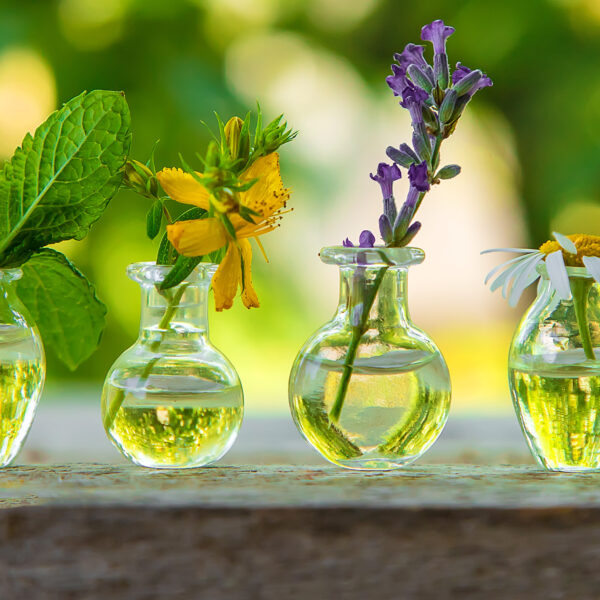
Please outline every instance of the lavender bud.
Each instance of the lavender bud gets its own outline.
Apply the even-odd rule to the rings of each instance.
[[[443,91],[448,87],[449,75],[449,68],[447,56],[444,52],[443,54],[436,54],[434,57],[434,74],[436,82]]]
[[[354,247],[354,244],[348,239],[350,238],[346,238],[342,243],[343,247]]]
[[[387,244],[393,239],[393,234],[389,218],[384,214],[382,214],[379,219],[379,227],[381,236],[384,242]]]
[[[402,143],[399,147],[400,150],[405,153],[412,157],[414,160],[414,162],[419,162],[419,158],[412,148],[407,144],[406,143]]]
[[[413,163],[418,161],[417,157],[414,158],[409,155],[401,150],[391,146],[387,146],[386,153],[391,160],[400,165],[407,168]]]
[[[435,115],[431,109],[427,106],[423,105],[421,110],[425,124],[432,134],[435,134],[439,129],[439,124],[437,119]]]
[[[440,85],[436,85],[436,86],[433,90],[433,91],[432,95],[435,102],[438,107],[440,106],[443,100],[445,93],[439,86]]]
[[[397,241],[401,240],[405,234],[416,210],[419,197],[419,193],[417,189],[411,186],[405,202],[404,203],[394,223],[393,229],[394,231],[394,239]]]
[[[376,239],[373,233],[369,230],[365,230],[360,233],[359,239],[359,246],[364,248],[368,248],[373,247]]]
[[[443,167],[436,173],[435,178],[440,179],[446,180],[451,179],[457,176],[461,171],[461,167],[455,164],[451,164]]]
[[[473,70],[454,85],[452,89],[456,92],[457,96],[461,96],[465,94],[469,94],[478,84],[482,76],[482,72],[479,70]]]
[[[424,135],[421,133],[413,132],[413,145],[418,154],[420,158],[419,162],[424,161],[430,162],[431,158],[431,148],[430,141],[428,135]]]
[[[434,86],[434,81],[427,76],[427,72],[423,70],[415,64],[412,64],[408,66],[407,72],[411,79],[415,84],[423,89],[428,93],[430,93]]]
[[[384,207],[384,213],[389,219],[390,223],[394,222],[397,215],[397,209],[394,197],[390,196],[389,198],[385,199],[383,203]]]
[[[400,242],[401,246],[405,246],[410,243],[419,231],[421,227],[421,223],[418,221],[414,221],[408,229],[406,233]]]
[[[442,123],[447,123],[451,121],[455,107],[457,99],[457,92],[453,89],[449,89],[446,93],[443,101],[440,107],[439,112],[439,118]]]

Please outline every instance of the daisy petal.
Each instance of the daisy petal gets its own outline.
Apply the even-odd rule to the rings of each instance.
[[[509,305],[514,307],[518,302],[524,290],[540,276],[536,271],[537,265],[543,260],[543,256],[537,256],[535,260],[531,261],[524,270],[521,271],[518,277],[514,279],[514,281],[509,298]]]
[[[536,262],[539,257],[539,254],[536,254],[529,257],[517,265],[513,270],[510,277],[505,282],[502,288],[502,295],[506,300],[510,292],[514,286],[515,282],[521,275],[529,266],[532,262]]]
[[[494,291],[501,286],[507,286],[503,290],[503,295],[505,296],[509,281],[530,263],[529,262],[539,255],[534,257],[530,256],[525,257],[521,257],[521,261],[510,266],[494,280],[490,286],[490,291]]]
[[[517,253],[526,254],[539,251],[537,249],[517,248],[491,248],[493,249],[488,249],[480,252],[481,255],[493,252],[513,252]]]
[[[572,254],[577,254],[577,249],[575,245],[572,240],[571,240],[566,236],[558,232],[553,232],[552,234],[561,247],[566,251]]]
[[[519,261],[527,259],[523,256],[518,256],[514,258],[504,262],[492,269],[486,276],[484,281],[484,285],[487,285],[488,281],[499,271],[508,266]]]
[[[548,255],[547,256],[545,261],[548,274],[551,282],[559,297],[563,300],[569,300],[572,298],[568,276],[561,249]]]
[[[582,259],[585,266],[596,282],[600,283],[600,258],[594,257],[583,256]]]

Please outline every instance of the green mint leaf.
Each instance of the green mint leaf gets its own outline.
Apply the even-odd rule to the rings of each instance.
[[[147,236],[152,240],[159,234],[162,222],[163,210],[163,201],[157,198],[152,204],[147,214],[146,227]]]
[[[157,256],[156,263],[160,265],[170,265],[175,263],[179,256],[179,255],[168,239],[166,231],[162,237]],[[206,218],[209,214],[206,210],[199,207],[194,207],[187,210],[177,217],[173,222]]]
[[[51,351],[69,368],[73,370],[94,352],[100,341],[105,324],[106,306],[97,298],[94,288],[84,275],[61,253],[50,249],[44,249],[34,255],[22,266],[23,276],[18,282],[18,295],[31,314],[39,329],[46,349]]]
[[[90,227],[101,215],[110,200],[119,188],[122,178],[122,170],[130,147],[130,119],[128,107],[123,93],[97,90],[79,95],[68,102],[40,125],[32,137],[29,133],[0,174],[0,267],[20,266],[35,251],[48,244],[68,239],[81,240],[88,232]]]
[[[192,257],[187,257],[179,255],[167,238],[167,234],[165,233],[161,242],[157,259],[157,264],[173,264],[173,267],[159,286],[162,291],[173,287],[185,280],[198,264],[203,260],[204,256]],[[179,216],[176,221],[192,220],[205,218],[209,215],[207,211],[197,206],[186,211]]]
[[[161,290],[165,290],[174,287],[186,279],[194,269],[202,260],[204,256],[192,257],[187,257],[180,255],[177,258],[175,263],[159,287]]]

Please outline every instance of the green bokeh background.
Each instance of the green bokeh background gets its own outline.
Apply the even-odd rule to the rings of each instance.
[[[517,192],[524,210],[525,228],[531,244],[542,243],[558,219],[565,234],[581,229],[600,234],[598,215],[600,160],[600,0],[507,0],[492,3],[481,0],[409,2],[386,0],[346,3],[335,0],[204,0],[4,0],[0,5],[0,53],[15,47],[35,51],[47,64],[56,84],[56,107],[84,89],[124,89],[131,109],[134,136],[132,156],[145,160],[156,139],[161,139],[156,156],[159,166],[179,166],[178,153],[190,158],[210,139],[202,120],[212,122],[212,111],[217,110],[224,118],[250,109],[248,98],[241,97],[227,70],[229,51],[241,38],[263,32],[291,33],[315,52],[339,58],[352,67],[366,86],[380,94],[392,54],[418,38],[421,25],[439,17],[458,29],[449,42],[451,60],[482,68],[493,76],[495,86],[476,100],[475,115],[495,110],[507,121],[517,162]],[[239,306],[229,313],[211,316],[215,339],[240,370],[242,377],[268,380],[270,375],[257,369],[286,371],[303,340],[333,310],[335,299],[331,298],[328,312],[311,304],[310,279],[294,276],[276,247],[286,243],[285,222],[280,233],[264,241],[272,261],[268,266],[256,257],[254,271],[263,308],[250,312]],[[121,190],[85,242],[63,246],[95,283],[110,309],[108,327],[98,352],[72,375],[50,356],[49,375],[53,381],[101,381],[113,360],[136,337],[138,301],[136,285],[125,279],[124,268],[129,262],[152,259],[157,248],[143,236],[147,201],[129,192]],[[282,151],[283,176],[295,192],[293,203],[316,222],[334,216],[322,204],[336,187],[336,179],[306,160],[291,145]],[[339,105],[343,108],[351,91],[339,86]],[[365,176],[383,156],[383,152],[364,165]],[[295,251],[314,255],[319,248],[298,246]],[[341,132],[345,126],[342,119],[331,128]],[[285,389],[274,392],[285,405]]]

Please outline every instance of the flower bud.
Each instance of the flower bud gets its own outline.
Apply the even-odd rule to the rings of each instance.
[[[450,121],[453,114],[457,98],[457,94],[454,89],[450,89],[446,93],[439,110],[439,118],[442,123],[446,123]]]
[[[436,134],[439,128],[439,124],[437,119],[432,110],[426,105],[422,105],[421,109],[424,121],[428,130],[432,135]]]
[[[449,78],[449,68],[447,56],[444,52],[441,54],[436,54],[434,57],[434,73],[437,85],[444,91],[448,86]]]
[[[415,64],[408,65],[408,74],[413,82],[418,86],[425,90],[426,92],[431,93],[434,85],[433,79],[430,80],[425,71]]]
[[[150,169],[142,163],[136,160],[130,159],[125,165],[123,181],[125,185],[131,188],[142,195],[156,196],[158,192],[158,186],[156,178]]]
[[[219,159],[219,147],[215,140],[211,140],[208,145],[206,154],[205,159],[205,163],[206,167],[214,167],[218,165]]]
[[[413,135],[413,145],[415,149],[421,160],[429,162],[431,159],[431,145],[428,137],[426,134],[425,136],[415,132]]]
[[[386,154],[391,160],[400,165],[407,168],[415,162],[419,159],[414,158],[405,152],[400,149],[390,146],[386,150]]]
[[[480,80],[482,76],[482,72],[479,70],[473,70],[454,85],[452,89],[456,92],[457,96],[461,96],[469,93],[476,87]]]
[[[446,180],[451,179],[457,176],[461,171],[461,167],[455,164],[451,164],[443,167],[436,173],[435,178],[440,179]]]
[[[240,137],[244,122],[243,122],[241,118],[235,116],[231,117],[224,127],[225,137],[232,158],[236,159],[238,156],[240,145]]]
[[[404,246],[408,245],[417,234],[421,227],[421,222],[415,221],[410,225],[400,243],[400,246]]]
[[[385,214],[381,214],[379,220],[379,227],[381,236],[383,240],[386,244],[390,243],[393,238],[393,233],[389,218]]]

